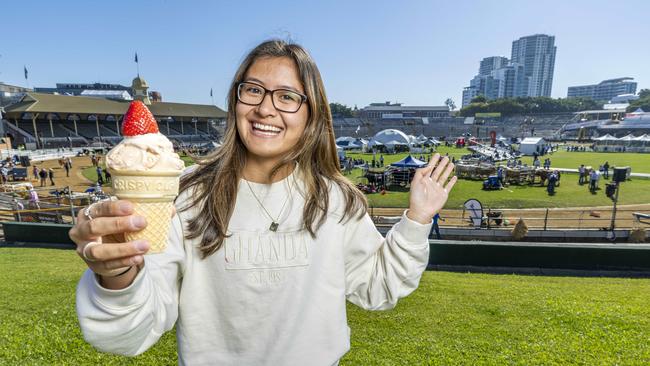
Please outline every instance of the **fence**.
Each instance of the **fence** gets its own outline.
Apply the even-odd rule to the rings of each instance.
[[[601,208],[558,208],[536,209],[494,209],[488,208],[483,210],[482,227],[489,228],[512,227],[519,219],[523,219],[529,229],[546,230],[579,229],[612,229],[612,208]],[[620,208],[616,209],[615,228],[627,228],[646,227],[650,225],[650,219],[646,219],[641,215],[635,215],[649,212],[649,204],[638,208]],[[467,228],[473,226],[469,212],[460,209],[450,210],[441,211],[441,218],[445,221],[439,222],[440,227],[454,227]],[[405,208],[370,208],[369,212],[379,226],[393,223],[396,219],[392,220],[386,217],[401,216]]]
[[[69,187],[65,187],[62,191],[53,190],[58,193],[51,196],[39,196],[39,203],[31,202],[28,200],[29,194],[27,189],[0,193],[0,221],[32,222],[66,224],[74,224],[76,220],[76,216],[79,210],[89,204],[102,198],[102,196],[92,193],[81,193],[71,192]],[[34,188],[37,193],[45,191],[52,193],[51,188],[42,188]]]

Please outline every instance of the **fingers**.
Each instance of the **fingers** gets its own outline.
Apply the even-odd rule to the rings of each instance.
[[[135,257],[145,254],[149,248],[149,244],[145,241],[137,240],[136,241],[124,243],[109,243],[94,245],[88,248],[82,247],[81,250],[81,257],[83,258],[84,249],[87,259],[92,263],[96,263],[92,266],[99,266],[103,269],[108,270],[132,265],[137,263],[128,262],[134,260]]]
[[[444,189],[448,192],[450,192],[453,188],[456,183],[458,178],[457,176],[453,176],[449,181],[444,187]]]
[[[132,215],[128,216],[106,217],[100,217],[90,220],[80,221],[70,230],[69,235],[72,240],[78,243],[83,242],[90,241],[103,236],[122,233],[139,231],[145,228],[147,224],[145,218],[141,216]]]
[[[109,271],[117,269],[121,269],[142,263],[144,259],[142,255],[137,255],[131,257],[108,261],[100,262],[100,266],[106,271]],[[98,273],[96,270],[95,273],[102,274],[107,274],[105,273]]]
[[[129,215],[133,213],[133,206],[131,202],[123,200],[118,200],[116,201],[105,201],[99,202],[90,206],[90,215],[94,218],[112,216],[122,216]]]
[[[450,175],[455,167],[456,166],[452,163],[449,163],[444,171],[440,177],[438,181],[442,183],[447,182],[447,180]]]
[[[425,177],[430,176],[431,173],[440,159],[440,154],[436,152],[431,158],[428,164],[424,167],[417,170],[416,178]],[[418,176],[419,173],[419,177]]]
[[[450,162],[448,157],[444,157],[438,164],[437,166],[430,175],[431,179],[435,182],[437,182],[439,178],[442,173],[446,168],[449,163]]]
[[[79,211],[77,215],[77,221],[81,222],[103,216],[121,216],[133,214],[133,206],[130,202],[122,200],[118,200],[116,201],[105,201],[94,203]]]

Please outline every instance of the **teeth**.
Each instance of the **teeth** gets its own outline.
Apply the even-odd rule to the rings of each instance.
[[[279,132],[282,130],[279,128],[274,126],[262,124],[260,123],[253,123],[254,128],[261,130],[275,132]]]

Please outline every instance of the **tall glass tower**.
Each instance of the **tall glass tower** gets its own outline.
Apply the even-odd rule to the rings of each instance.
[[[523,65],[524,76],[522,82],[521,90],[525,96],[535,97],[540,96],[551,96],[556,50],[554,43],[555,37],[542,34],[537,34],[529,36],[523,37],[512,42],[511,62]]]

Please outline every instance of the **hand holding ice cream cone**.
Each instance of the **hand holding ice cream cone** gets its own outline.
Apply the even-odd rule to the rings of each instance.
[[[179,178],[184,168],[184,163],[174,151],[172,143],[165,136],[160,133],[155,119],[151,113],[141,101],[133,101],[124,117],[122,128],[123,140],[109,152],[106,158],[107,168],[112,176],[112,184],[117,198],[131,201],[134,205],[135,214],[143,216],[147,219],[148,226],[143,230],[125,234],[126,240],[145,239],[151,243],[150,253],[161,253],[167,246],[167,236],[173,211],[173,202],[178,194]]]

